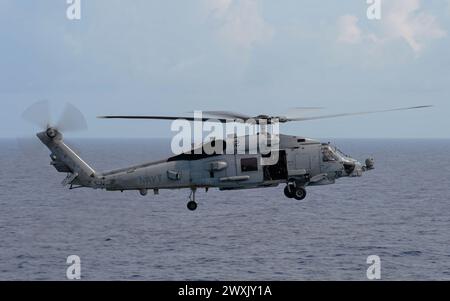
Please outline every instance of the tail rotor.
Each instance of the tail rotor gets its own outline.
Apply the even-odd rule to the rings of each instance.
[[[23,111],[21,118],[25,121],[33,126],[40,132],[45,132],[50,139],[53,139],[60,135],[67,133],[79,132],[85,130],[88,128],[86,119],[79,109],[70,103],[66,103],[58,119],[53,118],[50,102],[46,100],[42,100],[37,102],[36,102]],[[27,156],[33,155],[43,150],[42,144],[37,141],[36,137],[32,137],[28,135],[28,136],[18,138],[17,140],[20,150]],[[53,120],[59,120],[54,124]]]
[[[57,123],[53,125],[52,121],[49,102],[45,100],[43,101],[39,101],[30,106],[23,112],[22,117],[27,122],[36,126],[43,131],[49,131],[50,135],[56,131],[63,133],[83,131],[87,129],[87,122],[80,110],[70,103],[66,103],[59,119]]]

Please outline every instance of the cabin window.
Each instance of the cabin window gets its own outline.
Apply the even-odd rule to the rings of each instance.
[[[242,158],[241,161],[241,171],[244,172],[257,171],[258,169],[258,165],[257,158]]]

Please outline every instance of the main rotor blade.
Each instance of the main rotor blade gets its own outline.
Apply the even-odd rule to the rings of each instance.
[[[323,107],[293,107],[289,109],[289,110],[285,115],[288,119],[295,118],[300,118],[300,116],[304,116],[304,114],[302,113],[308,112],[320,110],[322,110],[325,108]]]
[[[224,117],[227,119],[239,119],[244,120],[251,119],[252,117],[245,114],[229,111],[203,111],[201,112],[207,115],[212,115],[220,117]]]
[[[409,110],[427,108],[432,107],[432,105],[422,105],[424,106],[419,106],[400,108],[381,110],[368,111],[349,113],[334,114],[318,116],[304,117],[294,118],[290,118],[286,120],[288,121],[305,121],[323,119],[342,117],[346,116],[363,115],[368,114],[379,113],[397,111]]]
[[[87,129],[87,122],[84,116],[81,111],[71,104],[67,103],[57,125],[57,129],[63,132],[73,132],[85,130]]]
[[[43,130],[47,129],[51,122],[50,113],[50,108],[49,103],[46,99],[42,101],[39,101],[33,104],[25,110],[22,114],[22,118],[28,122],[37,126]]]
[[[197,121],[201,121],[205,122],[210,121],[218,121],[222,123],[233,121],[232,119],[216,118],[199,118],[180,116],[143,116],[123,115],[110,115],[106,116],[99,116],[96,118],[105,119],[133,119],[162,120],[176,120],[181,119],[179,120]]]
[[[323,107],[293,107],[289,109],[293,110],[297,110],[302,111],[302,110],[306,111],[315,110],[321,110],[325,108]]]

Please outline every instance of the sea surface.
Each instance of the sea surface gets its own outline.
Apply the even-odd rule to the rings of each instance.
[[[159,195],[140,196],[138,192],[109,192],[86,189],[69,190],[59,185],[65,176],[56,172],[49,164],[48,151],[44,148],[31,152],[19,148],[15,140],[0,140],[0,280],[66,280],[67,256],[76,254],[81,260],[81,278],[87,280],[366,280],[367,256],[376,254],[381,260],[381,279],[386,280],[450,280],[450,140],[341,140],[331,140],[349,155],[362,160],[369,156],[374,156],[376,169],[358,178],[342,178],[334,185],[307,188],[308,196],[302,201],[284,198],[283,187],[221,192],[215,189],[197,192],[199,206],[196,212],[187,211],[186,204],[189,190],[162,190]],[[99,171],[163,158],[169,151],[170,140],[68,140],[86,161]]]

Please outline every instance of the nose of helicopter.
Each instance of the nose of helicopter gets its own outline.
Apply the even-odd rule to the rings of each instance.
[[[369,158],[365,160],[365,164],[362,163],[352,158],[346,158],[350,161],[347,161],[343,163],[344,169],[347,174],[347,176],[352,177],[358,177],[362,176],[363,172],[373,169],[374,169],[374,160],[373,158]]]
[[[352,163],[354,164],[352,170],[349,174],[350,177],[358,177],[362,176],[363,173],[369,170],[375,169],[374,168],[374,160],[373,158],[369,158],[365,160],[365,165],[362,163],[356,160]]]
[[[365,170],[369,170],[374,169],[374,158],[370,157],[365,160],[365,166],[363,166],[364,171]]]
[[[355,163],[354,169],[351,175],[349,176],[358,177],[362,176],[364,169],[362,163],[358,161],[355,161],[354,165]]]
[[[356,177],[361,176],[363,171],[362,166],[362,164],[356,160],[348,158],[347,159],[347,160],[343,162],[343,168],[345,172],[346,176],[352,177]]]

